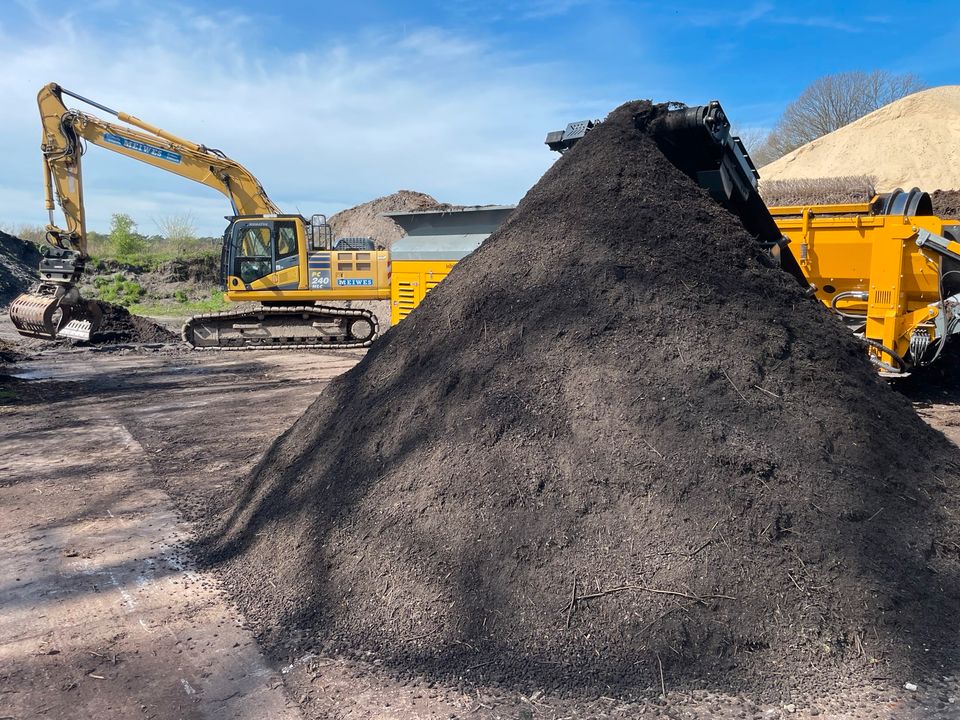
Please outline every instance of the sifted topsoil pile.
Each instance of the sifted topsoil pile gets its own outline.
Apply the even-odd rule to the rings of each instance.
[[[263,641],[278,657],[313,649],[368,652],[395,669],[513,686],[609,693],[609,688],[660,692],[662,674],[667,688],[717,687],[753,690],[765,696],[833,691],[839,682],[879,676],[908,681],[953,651],[960,596],[956,451],[876,375],[859,344],[784,273],[760,267],[743,226],[667,160],[646,130],[664,108],[639,101],[622,106],[551,167],[502,227],[450,274],[401,325],[376,342],[358,366],[336,380],[268,451],[225,516],[207,523],[207,558],[218,564]]]
[[[92,344],[103,345],[130,344],[170,343],[179,341],[178,336],[162,326],[146,318],[131,314],[126,308],[101,301],[97,301],[103,316],[101,326],[91,339]]]
[[[960,190],[937,190],[930,194],[934,207],[934,213],[939,216],[945,218],[960,219]]]
[[[960,188],[960,85],[948,85],[928,89],[900,99],[808,144],[761,168],[760,172],[765,181],[836,177],[857,174],[871,175],[875,178],[877,191],[884,192],[900,187],[907,189],[917,186],[925,190],[941,188]]]

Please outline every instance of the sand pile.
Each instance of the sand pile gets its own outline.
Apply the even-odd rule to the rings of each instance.
[[[126,308],[101,301],[97,301],[103,315],[102,324],[91,340],[93,344],[101,345],[167,343],[179,342],[179,337],[164,327],[146,318],[131,314]]]
[[[4,307],[18,295],[28,289],[38,280],[37,270],[41,257],[39,252],[34,244],[0,231],[0,307]]]
[[[409,190],[400,190],[390,195],[384,196],[337,213],[329,219],[335,239],[343,237],[372,237],[381,245],[389,249],[392,243],[404,235],[402,229],[389,218],[382,217],[382,213],[421,210],[431,208],[439,203],[429,195]]]
[[[281,656],[311,649],[368,651],[393,668],[530,688],[611,693],[609,688],[660,691],[660,666],[670,689],[701,686],[749,688],[767,695],[835,689],[838,679],[913,673],[952,650],[960,601],[955,450],[879,379],[848,332],[784,274],[758,266],[751,238],[737,221],[669,162],[632,117],[646,125],[663,109],[640,102],[622,106],[552,167],[502,226],[350,371],[336,380],[262,459],[226,517],[207,523],[209,561],[216,562],[269,650]]]
[[[847,176],[853,174],[874,176],[878,192],[885,192],[900,187],[907,189],[916,186],[929,191],[941,188],[960,188],[960,85],[947,85],[919,92],[890,104],[832,133],[813,141],[760,169],[763,180],[779,180]]]

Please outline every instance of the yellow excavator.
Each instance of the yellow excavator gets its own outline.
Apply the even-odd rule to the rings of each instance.
[[[195,348],[208,349],[319,347],[367,347],[379,333],[376,316],[368,310],[323,306],[324,301],[390,299],[390,254],[371,244],[336,246],[324,215],[313,215],[310,221],[298,214],[283,214],[248,170],[218,150],[177,137],[124,112],[119,112],[50,83],[39,91],[46,206],[49,217],[38,286],[14,299],[8,313],[21,335],[46,339],[67,338],[90,341],[102,320],[98,303],[82,299],[78,288],[88,257],[81,166],[86,142],[212,187],[224,194],[233,206],[222,247],[221,280],[228,300],[258,302],[255,308],[204,314],[190,318],[182,328],[183,339]],[[65,95],[116,117],[118,124],[65,106]],[[64,213],[65,228],[54,224],[54,197]]]

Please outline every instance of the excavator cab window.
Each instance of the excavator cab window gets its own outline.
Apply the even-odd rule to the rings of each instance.
[[[298,255],[296,226],[293,221],[279,221],[275,223],[276,239],[275,267],[276,271],[292,267],[298,264]]]
[[[236,250],[234,272],[244,283],[249,284],[273,272],[273,256],[271,240],[271,223],[263,222],[237,224],[235,232],[235,245]]]

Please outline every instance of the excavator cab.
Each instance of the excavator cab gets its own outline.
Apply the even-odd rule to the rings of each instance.
[[[303,219],[298,217],[263,218],[265,217],[234,217],[224,236],[221,264],[221,273],[225,289],[229,292],[296,288],[299,284],[300,237],[303,233]]]

